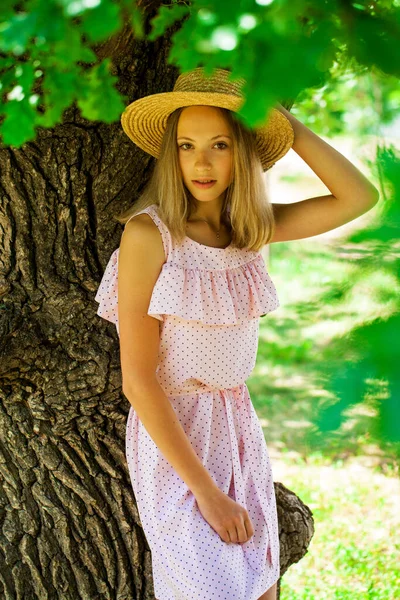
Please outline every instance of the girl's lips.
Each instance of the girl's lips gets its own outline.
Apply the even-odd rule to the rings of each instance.
[[[195,180],[193,180],[194,186],[195,184],[197,188],[198,187],[202,189],[206,189],[212,187],[216,182],[215,180],[210,182],[211,183],[202,183]]]

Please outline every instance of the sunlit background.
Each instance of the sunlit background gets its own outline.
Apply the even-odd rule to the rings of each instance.
[[[393,314],[400,292],[397,279],[379,268],[360,280],[353,280],[358,261],[365,251],[361,244],[347,243],[346,238],[351,232],[365,227],[377,217],[377,206],[355,221],[327,233],[307,239],[271,245],[264,253],[269,272],[276,286],[281,306],[261,320],[258,357],[256,367],[248,383],[252,398],[262,424],[272,461],[275,481],[280,481],[296,493],[312,509],[315,522],[315,533],[306,556],[283,576],[281,594],[282,600],[316,599],[394,599],[400,587],[400,548],[397,535],[392,534],[400,528],[400,483],[398,477],[398,445],[385,443],[374,435],[374,421],[377,415],[376,403],[385,393],[385,382],[375,382],[375,391],[365,401],[347,409],[345,422],[334,432],[317,433],[312,422],[324,400],[332,398],[322,378],[329,360],[329,349],[335,337],[349,332],[354,326],[381,316]],[[331,193],[294,151],[290,150],[265,176],[271,202],[286,203]],[[356,165],[379,188],[379,183],[369,161],[374,162],[377,142],[399,146],[400,119],[387,126],[379,124],[379,136],[361,131],[366,116],[359,112],[353,135],[345,129],[342,135],[322,137]],[[295,109],[292,113],[313,129],[309,113],[298,114]]]

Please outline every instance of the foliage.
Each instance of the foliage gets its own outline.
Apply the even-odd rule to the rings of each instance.
[[[334,134],[353,126],[353,133],[371,133],[371,126],[377,128],[379,121],[390,124],[398,109],[400,92],[397,86],[400,66],[400,0],[251,0],[211,2],[207,0],[170,0],[169,4],[153,3],[159,10],[150,21],[147,35],[141,1],[130,0],[3,0],[0,9],[0,72],[1,76],[0,131],[3,146],[19,147],[35,138],[37,127],[51,128],[62,120],[64,110],[75,102],[86,119],[111,123],[118,120],[128,100],[118,92],[110,56],[99,60],[96,50],[112,36],[117,36],[126,24],[131,25],[135,37],[153,42],[177,22],[181,27],[174,32],[168,60],[183,73],[201,65],[209,75],[216,66],[232,70],[232,78],[244,77],[246,101],[238,115],[251,127],[264,123],[277,101],[304,112],[316,132]],[[343,409],[366,393],[366,379],[384,378],[388,383],[388,397],[381,404],[380,419],[382,434],[397,440],[396,424],[399,418],[400,384],[396,367],[399,357],[400,320],[397,313],[384,320],[378,319],[353,331],[351,344],[347,338],[343,346],[343,355],[352,354],[344,369],[337,369],[329,380],[341,401],[322,414],[322,427],[331,427],[340,422]],[[364,273],[367,268],[391,269],[398,277],[399,198],[398,159],[388,151],[379,151],[376,164],[382,189],[392,184],[391,198],[384,197],[382,222],[357,238],[357,244],[376,242],[373,252],[360,265]]]
[[[378,316],[367,322],[354,327],[350,333],[334,343],[327,356],[326,379],[326,388],[331,390],[340,400],[326,407],[318,416],[317,422],[321,430],[331,430],[340,427],[348,407],[361,403],[377,382],[384,382],[386,391],[377,406],[377,427],[381,438],[400,443],[400,298],[398,294],[391,315]],[[358,259],[357,271],[354,275],[353,285],[378,270],[400,285],[400,156],[396,156],[395,148],[378,148],[378,158],[377,163],[384,186],[382,190],[383,200],[380,204],[378,218],[368,227],[352,234],[346,241],[360,245],[365,249],[364,255]]]
[[[400,61],[400,10],[398,1],[381,0],[377,2],[336,0],[252,0],[211,2],[207,0],[171,0],[170,4],[163,4],[150,22],[152,28],[146,39],[154,41],[176,22],[181,21],[181,27],[173,35],[169,59],[182,73],[202,65],[209,75],[216,66],[232,70],[232,77],[244,77],[246,101],[239,115],[251,126],[264,122],[276,101],[285,98],[289,104],[310,91],[324,89],[332,79],[332,71],[349,72],[358,74],[373,71],[378,76],[398,77]],[[90,2],[79,0],[3,0],[0,10],[0,70],[1,76],[0,133],[4,144],[17,147],[34,138],[36,127],[52,127],[62,120],[63,111],[76,100],[84,118],[109,122],[117,121],[128,100],[117,91],[110,58],[98,59],[95,50],[97,45],[118,33],[126,22],[130,24],[136,37],[140,39],[145,36],[143,18],[140,5],[132,0],[94,0]]]

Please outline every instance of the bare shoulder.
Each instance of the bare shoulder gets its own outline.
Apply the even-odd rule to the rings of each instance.
[[[161,234],[157,226],[148,214],[144,213],[132,217],[126,224],[121,239],[120,250],[123,254],[127,247],[129,254],[133,254],[139,259],[143,258],[146,262],[154,265],[159,264],[160,268],[165,261],[165,254]]]

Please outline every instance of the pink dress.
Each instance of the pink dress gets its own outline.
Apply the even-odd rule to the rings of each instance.
[[[127,420],[126,439],[126,456],[132,485],[143,529],[151,550],[155,597],[159,600],[258,600],[279,578],[279,542],[276,503],[270,459],[263,432],[245,382],[254,368],[258,345],[259,317],[279,307],[275,286],[267,271],[261,253],[229,246],[223,249],[206,246],[187,237],[180,246],[173,242],[170,232],[157,213],[157,206],[153,204],[142,211],[150,215],[161,233],[166,259],[152,293],[147,313],[160,321],[160,348],[157,378],[169,399],[195,451],[219,488],[248,510],[254,529],[254,536],[246,543],[225,543],[202,516],[192,492],[164,457],[131,406]],[[95,298],[99,303],[97,314],[115,324],[119,335],[117,304],[118,247],[109,260]]]

